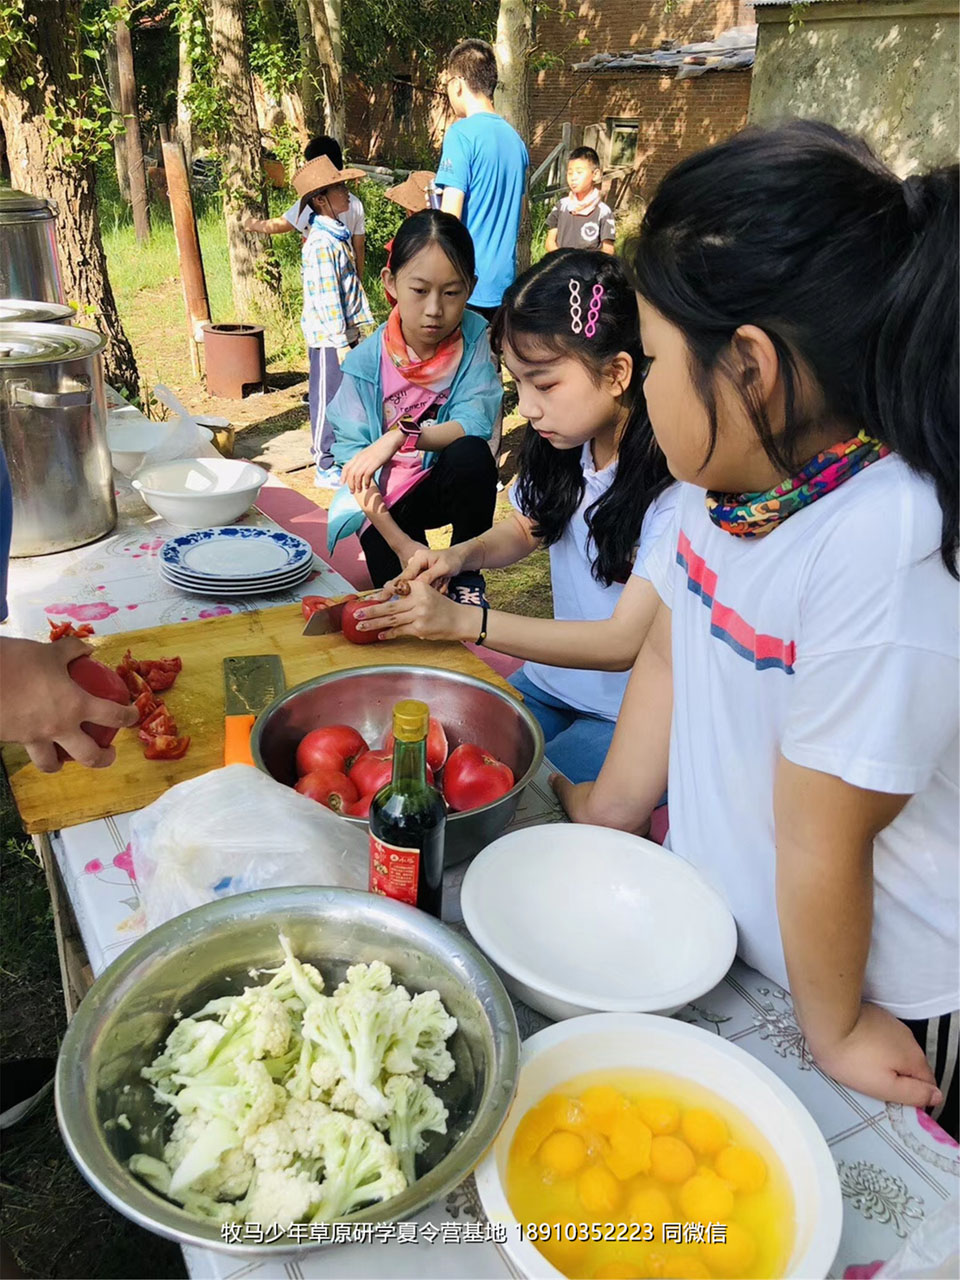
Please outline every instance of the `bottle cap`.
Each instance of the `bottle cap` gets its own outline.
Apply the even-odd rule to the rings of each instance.
[[[429,724],[429,709],[426,703],[418,700],[407,699],[395,704],[393,714],[393,729],[396,740],[404,742],[415,742],[426,738]]]

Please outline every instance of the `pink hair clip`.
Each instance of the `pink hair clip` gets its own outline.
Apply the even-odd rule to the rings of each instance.
[[[584,328],[584,334],[590,340],[595,336],[605,290],[601,284],[597,283],[593,288],[587,316],[587,322]]]

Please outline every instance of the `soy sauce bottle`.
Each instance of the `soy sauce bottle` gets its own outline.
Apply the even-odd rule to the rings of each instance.
[[[426,782],[426,741],[429,723],[429,711],[426,702],[409,699],[396,703],[393,714],[394,749],[392,780],[375,795],[370,807],[370,891],[414,905],[436,917],[441,917],[446,809],[440,793]]]

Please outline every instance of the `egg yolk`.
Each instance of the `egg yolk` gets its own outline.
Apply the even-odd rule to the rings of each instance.
[[[551,1134],[540,1146],[537,1159],[545,1169],[559,1178],[571,1177],[580,1170],[586,1160],[587,1150],[583,1139],[574,1132],[559,1130]]]
[[[605,1153],[605,1162],[618,1179],[627,1180],[649,1169],[652,1134],[634,1107],[627,1107],[619,1115],[609,1137],[609,1147]]]
[[[753,1263],[757,1249],[754,1239],[743,1227],[733,1221],[726,1224],[726,1239],[724,1243],[705,1243],[700,1246],[701,1253],[708,1267],[714,1272],[724,1277],[732,1277],[743,1276]]]
[[[710,1272],[704,1263],[695,1257],[685,1256],[666,1259],[662,1273],[664,1280],[710,1280]]]
[[[676,1221],[676,1214],[667,1195],[657,1187],[649,1186],[636,1191],[628,1202],[628,1215],[633,1221],[643,1224],[650,1223],[656,1230],[656,1236],[660,1237],[660,1229],[665,1221]]]
[[[713,1155],[729,1142],[728,1130],[725,1122],[711,1111],[701,1108],[691,1108],[684,1113],[681,1124],[683,1136],[691,1148],[699,1155]]]
[[[602,1264],[594,1273],[595,1280],[635,1280],[640,1274],[631,1264],[621,1261],[612,1261]]]
[[[579,1100],[586,1122],[605,1135],[611,1132],[621,1114],[628,1106],[626,1098],[619,1091],[608,1085],[600,1085],[588,1088],[584,1091]]]
[[[580,1201],[588,1212],[599,1215],[605,1215],[614,1212],[618,1206],[621,1198],[621,1189],[617,1180],[607,1169],[600,1165],[595,1165],[586,1169],[579,1178],[577,1188]]]
[[[574,1227],[579,1225],[571,1217],[557,1219],[557,1224],[548,1241],[538,1243],[537,1248],[560,1270],[566,1272],[576,1266],[581,1256],[588,1246],[588,1241],[577,1238],[577,1233]],[[564,1228],[569,1228],[569,1233],[573,1238],[568,1240]]]
[[[684,1216],[688,1222],[698,1222],[706,1224],[726,1220],[733,1210],[734,1204],[734,1195],[727,1184],[714,1172],[707,1170],[701,1170],[683,1184],[679,1192],[679,1203]]]
[[[546,1096],[521,1119],[514,1136],[513,1149],[517,1158],[526,1161],[530,1160],[544,1141],[557,1129],[576,1129],[582,1125],[583,1112],[575,1100],[558,1094],[552,1094]]]
[[[749,1193],[759,1191],[765,1185],[767,1174],[766,1163],[759,1154],[747,1148],[731,1145],[722,1149],[716,1156],[715,1167],[718,1174],[738,1190]]]
[[[654,1137],[651,1144],[650,1169],[653,1176],[666,1183],[681,1183],[692,1177],[696,1169],[696,1160],[690,1148],[681,1139],[668,1135]]]
[[[644,1121],[655,1135],[673,1134],[680,1126],[680,1109],[678,1104],[669,1099],[653,1097],[649,1098],[639,1099],[635,1105]]]

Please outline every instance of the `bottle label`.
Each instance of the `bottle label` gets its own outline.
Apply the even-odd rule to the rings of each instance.
[[[416,906],[420,865],[420,851],[416,848],[397,846],[383,841],[370,833],[370,860],[369,887],[370,891]]]

